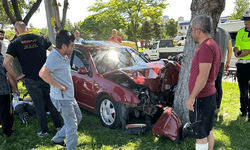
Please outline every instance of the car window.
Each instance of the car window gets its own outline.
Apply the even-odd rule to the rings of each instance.
[[[131,66],[139,65],[143,65],[147,63],[146,59],[145,59],[133,49],[125,48],[120,48],[118,49],[99,50],[98,50],[92,54],[92,57],[94,61],[94,63],[99,74],[103,74],[109,72],[122,68],[133,67]]]
[[[86,67],[90,73],[90,70],[91,72],[90,66],[88,62],[88,61],[87,57],[85,53],[81,53],[80,51],[76,50],[74,50],[73,57],[72,65],[72,69],[77,71],[79,67],[80,68]]]
[[[159,43],[154,43],[152,47],[152,49],[157,49],[157,44]]]

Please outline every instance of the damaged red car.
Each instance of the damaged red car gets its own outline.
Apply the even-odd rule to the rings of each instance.
[[[142,55],[131,47],[123,46],[114,43],[99,41],[89,41],[75,46],[75,48],[70,58],[71,59],[70,63],[72,71],[72,78],[74,83],[75,97],[80,107],[82,107],[98,115],[103,126],[114,129],[121,127],[125,129],[131,122],[136,123],[145,123],[146,127],[152,129],[154,134],[161,134],[166,136],[175,141],[180,139],[181,123],[176,113],[171,108],[173,102],[179,74],[180,66],[177,62],[165,60],[150,62]]]

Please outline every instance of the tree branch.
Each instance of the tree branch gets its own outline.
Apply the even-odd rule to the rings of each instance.
[[[17,21],[22,21],[22,16],[21,18],[20,12],[18,6],[17,0],[11,0],[13,7],[16,18]]]
[[[37,0],[33,5],[29,12],[28,13],[25,17],[23,21],[26,25],[27,25],[30,19],[35,12],[36,12],[40,5],[42,1],[43,0]]]
[[[59,10],[57,0],[52,0],[52,5],[54,9],[55,17],[55,27],[56,31],[59,31],[61,28],[61,26],[59,14]]]
[[[2,4],[5,11],[7,15],[10,19],[12,23],[15,23],[16,21],[16,19],[12,13],[11,13],[7,0],[2,0]]]
[[[66,15],[69,3],[68,4],[68,0],[64,0],[64,2],[63,15],[61,24],[62,30],[64,28],[66,20]]]

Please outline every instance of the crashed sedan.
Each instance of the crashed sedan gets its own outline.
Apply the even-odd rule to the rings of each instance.
[[[72,77],[74,85],[75,97],[80,107],[82,107],[98,115],[103,126],[114,129],[121,127],[124,129],[129,125],[134,118],[144,118],[144,122],[147,128],[153,128],[153,133],[165,135],[175,141],[179,139],[181,127],[181,123],[176,113],[171,108],[174,98],[174,93],[176,89],[180,67],[180,66],[177,62],[165,60],[150,62],[142,55],[138,52],[130,47],[118,45],[114,43],[98,41],[93,41],[89,42],[84,42],[81,44],[77,44],[70,58],[71,59],[70,63],[72,71]],[[160,116],[153,122],[154,119],[161,109]]]

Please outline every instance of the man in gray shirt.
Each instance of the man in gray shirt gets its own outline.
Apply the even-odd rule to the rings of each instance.
[[[232,55],[232,45],[231,38],[229,33],[223,29],[219,27],[217,27],[215,36],[215,40],[216,42],[219,46],[221,50],[222,54],[221,64],[220,69],[218,73],[217,78],[215,82],[215,87],[217,91],[216,100],[217,104],[217,108],[216,112],[217,114],[220,109],[220,107],[223,93],[222,86],[222,77],[224,72],[224,68],[227,72],[230,66],[230,62]],[[226,63],[225,61],[226,59]]]
[[[52,138],[52,143],[61,145],[66,147],[71,150],[76,149],[77,143],[77,129],[80,122],[82,118],[82,115],[78,105],[74,97],[74,88],[71,73],[70,65],[70,61],[68,57],[73,51],[74,47],[74,42],[75,38],[73,34],[65,30],[60,30],[56,36],[56,48],[53,48],[44,65],[40,71],[39,75],[43,80],[51,85],[50,94],[51,100],[52,102],[60,113],[64,121],[64,125],[60,131]],[[64,139],[66,136],[66,145]]]

